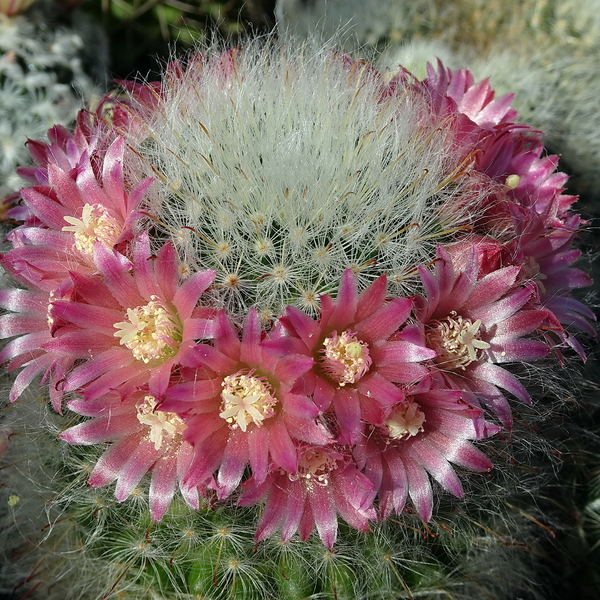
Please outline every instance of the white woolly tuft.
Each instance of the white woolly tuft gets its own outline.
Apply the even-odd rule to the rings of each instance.
[[[443,212],[447,199],[461,194],[460,164],[447,129],[422,126],[431,110],[418,94],[400,84],[392,97],[381,99],[382,80],[360,63],[350,66],[329,49],[306,45],[302,52],[257,40],[233,56],[233,72],[226,76],[218,58],[219,48],[198,49],[208,61],[192,60],[182,80],[166,84],[166,97],[148,125],[146,138],[132,143],[135,153],[129,172],[157,177],[147,207],[165,236],[172,238],[188,273],[209,267],[217,269],[218,303],[241,317],[254,304],[266,319],[278,314],[287,303],[312,311],[320,294],[334,292],[345,268],[353,269],[362,287],[384,272],[401,286],[417,265],[431,261],[435,245],[449,230],[469,223],[470,216],[464,211]]]

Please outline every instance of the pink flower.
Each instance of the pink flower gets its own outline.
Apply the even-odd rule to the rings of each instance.
[[[57,356],[44,350],[44,345],[51,342],[57,327],[65,327],[69,326],[52,315],[52,303],[56,300],[71,297],[72,291],[71,281],[68,280],[49,293],[43,289],[36,288],[31,285],[29,290],[5,288],[0,290],[0,307],[12,312],[0,316],[0,339],[15,338],[7,343],[0,352],[0,363],[7,363],[7,371],[22,368],[13,383],[9,396],[11,402],[16,401],[37,375],[43,374],[42,382],[48,382],[50,399],[55,409],[60,412],[62,393],[60,387],[68,370],[75,364],[76,357],[67,356]],[[18,275],[12,272],[7,267],[7,271],[18,279]],[[4,260],[1,266],[11,267]]]
[[[567,175],[556,172],[559,156],[544,156],[543,133],[527,125],[517,123],[518,113],[511,105],[514,95],[509,93],[497,99],[487,79],[476,83],[471,73],[465,70],[453,71],[445,67],[438,60],[437,71],[432,65],[428,65],[428,77],[419,85],[426,89],[432,100],[434,110],[443,117],[457,113],[468,118],[472,125],[462,121],[456,132],[457,140],[463,144],[465,152],[472,154],[472,169],[503,186],[492,194],[487,203],[477,209],[481,217],[484,211],[491,222],[510,219],[509,206],[514,203],[533,208],[538,214],[543,214],[552,205],[561,219],[577,198],[563,193]],[[479,185],[478,178],[471,175],[472,185]],[[504,196],[499,203],[497,195]]]
[[[370,428],[367,434],[360,439],[353,452],[358,466],[373,484],[378,496],[381,518],[385,519],[393,512],[400,514],[409,497],[423,521],[430,521],[433,505],[433,492],[429,478],[430,475],[446,490],[458,497],[463,495],[462,485],[450,462],[475,471],[488,471],[493,466],[482,452],[476,449],[469,440],[482,438],[497,432],[500,428],[484,422],[482,411],[463,400],[464,392],[440,388],[443,378],[426,377],[422,382],[405,390],[401,401],[387,408],[380,424]]]
[[[293,353],[281,358],[274,355],[265,346],[256,309],[252,309],[246,318],[240,341],[236,328],[222,311],[215,318],[213,345],[203,344],[196,345],[191,362],[199,368],[183,375],[188,381],[169,387],[163,409],[180,415],[189,426],[183,437],[195,447],[187,485],[204,485],[210,481],[214,472],[218,471],[216,482],[219,498],[225,498],[238,486],[248,464],[252,470],[254,479],[260,483],[265,480],[269,471],[279,469],[295,474],[298,467],[296,446],[299,441],[320,445],[329,443],[332,437],[326,427],[317,420],[319,410],[307,395],[292,392],[292,387],[298,378],[312,367],[312,359],[305,354]]]
[[[429,374],[426,366],[417,363],[434,358],[435,351],[412,341],[396,340],[394,335],[406,321],[412,309],[412,301],[403,297],[386,301],[386,276],[380,277],[359,296],[355,275],[348,269],[341,279],[336,302],[328,295],[321,296],[321,314],[319,320],[315,321],[297,309],[289,306],[280,321],[290,337],[273,342],[271,347],[283,352],[288,345],[310,355],[315,362],[312,370],[303,375],[298,387],[311,396],[321,412],[334,412],[340,443],[352,445],[357,442],[364,428],[364,422],[376,423],[382,407],[394,404],[403,397],[398,384],[414,383]]]
[[[100,277],[71,272],[70,295],[48,299],[41,293],[22,293],[23,299],[28,299],[27,314],[19,318],[8,315],[0,317],[9,335],[21,335],[5,348],[2,357],[14,359],[12,368],[26,364],[26,370],[17,377],[28,383],[36,373],[46,368],[46,377],[52,369],[58,369],[62,382],[53,374],[51,379],[57,391],[52,403],[58,410],[63,392],[78,391],[89,401],[118,388],[149,385],[150,394],[161,397],[169,382],[172,368],[185,362],[197,340],[211,335],[210,310],[196,308],[199,299],[214,277],[214,271],[198,272],[178,286],[178,262],[171,244],[164,244],[155,259],[151,260],[148,237],[143,234],[135,245],[132,271],[125,265],[118,255],[99,242],[95,244],[94,260]],[[23,358],[35,343],[34,360],[28,363]],[[19,384],[13,394],[19,394],[23,383]]]
[[[198,491],[194,488],[185,487],[182,482],[187,470],[192,453],[191,445],[184,440],[182,434],[187,426],[177,415],[163,411],[156,399],[148,391],[140,390],[125,398],[115,392],[109,392],[100,399],[92,400],[75,400],[68,402],[68,408],[76,413],[92,418],[61,433],[60,437],[69,443],[90,445],[107,442],[112,443],[99,460],[87,481],[93,487],[100,487],[116,480],[115,498],[121,502],[129,496],[145,474],[151,472],[149,496],[151,518],[157,521],[161,519],[173,498],[177,484],[185,500],[191,507],[198,508]]]
[[[87,149],[77,156],[79,149],[72,139],[62,144],[73,153],[58,153],[57,159],[62,166],[51,162],[47,164],[48,184],[21,189],[21,194],[32,214],[27,223],[13,230],[7,237],[15,246],[3,259],[11,264],[11,270],[22,278],[49,291],[73,271],[92,274],[95,270],[94,249],[96,242],[122,253],[121,261],[128,265],[126,243],[133,238],[133,225],[140,216],[137,209],[152,179],[146,179],[132,190],[127,189],[123,173],[124,140],[118,137],[107,149],[103,159],[101,173],[97,175]],[[71,160],[76,160],[76,166],[68,170]]]
[[[322,447],[303,444],[298,446],[298,469],[296,473],[288,473],[274,469],[262,483],[253,478],[244,483],[244,491],[238,503],[243,506],[253,505],[266,497],[265,506],[257,528],[255,538],[257,542],[267,538],[280,528],[283,542],[287,542],[298,529],[302,540],[306,540],[316,527],[322,542],[331,549],[336,540],[338,524],[337,519],[338,514],[355,529],[367,531],[369,521],[377,518],[373,508],[374,486],[356,467],[352,460],[349,448],[337,446]]]
[[[433,273],[420,266],[419,271],[427,296],[418,300],[416,314],[426,336],[429,346],[436,351],[435,365],[450,388],[472,393],[495,412],[507,428],[511,422],[510,407],[501,389],[509,392],[524,402],[530,402],[529,394],[515,376],[498,364],[537,360],[547,355],[550,350],[544,342],[523,337],[536,331],[549,317],[548,311],[540,308],[530,308],[529,302],[536,299],[534,285],[518,285],[517,281],[521,268],[517,266],[502,267],[488,273],[482,272],[475,244],[461,270],[454,270],[453,262],[446,250],[439,245]]]

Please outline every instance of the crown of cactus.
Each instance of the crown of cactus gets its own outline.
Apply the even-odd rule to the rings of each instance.
[[[79,473],[93,489],[111,485],[122,514],[137,515],[147,540],[133,533],[121,557],[113,546],[111,558],[123,568],[103,598],[115,591],[138,558],[148,567],[129,581],[143,589],[149,579],[208,597],[266,597],[295,585],[294,598],[329,592],[338,597],[396,597],[410,587],[398,573],[395,583],[367,592],[355,586],[350,566],[333,559],[336,549],[359,539],[376,555],[388,544],[382,533],[400,518],[430,523],[441,503],[470,494],[472,479],[494,467],[485,450],[487,438],[513,427],[511,405],[530,404],[535,370],[523,379],[523,366],[534,362],[560,366],[568,353],[585,357],[578,335],[592,333],[593,312],[572,294],[592,280],[573,265],[581,254],[572,246],[581,224],[553,156],[544,156],[540,132],[519,123],[509,95],[496,98],[487,81],[476,83],[470,73],[433,65],[421,82],[402,69],[388,81],[373,66],[327,50],[250,41],[244,49],[198,51],[186,64],[171,62],[159,83],[123,82],[125,95],[106,97],[95,112],[81,112],[74,132],[55,126],[46,142],[28,142],[35,165],[20,171],[31,183],[7,214],[24,222],[7,234],[12,248],[2,256],[2,267],[20,286],[0,290],[0,333],[9,340],[0,356],[17,375],[9,395],[16,402],[39,375],[48,386],[53,410],[66,415],[55,442],[83,465]],[[301,572],[305,553],[321,546],[322,569],[337,571],[320,578],[289,577],[282,566],[275,593],[276,572],[221,555],[253,538],[260,552],[280,555],[295,547],[289,570]],[[180,528],[161,549],[149,541],[152,530],[164,541],[177,518],[188,522],[189,539]],[[81,520],[111,501],[98,500],[91,490]],[[172,562],[184,546],[193,548],[194,559],[174,568]],[[139,484],[149,472],[147,517]],[[205,522],[203,542],[197,541],[197,519]],[[114,522],[107,536],[124,541]],[[87,545],[101,544],[92,533]]]

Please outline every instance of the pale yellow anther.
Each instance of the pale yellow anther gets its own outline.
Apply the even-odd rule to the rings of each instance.
[[[519,184],[521,179],[519,175],[514,174],[510,174],[512,175],[507,176],[505,183],[506,187],[511,190],[516,188]]]
[[[115,323],[114,327],[118,330],[113,335],[120,338],[120,343],[130,349],[137,360],[141,360],[146,363],[159,360],[165,360],[174,354],[181,339],[181,332],[174,322],[171,316],[157,298],[153,295],[150,302],[146,305],[127,309],[127,321]]]
[[[233,430],[238,428],[245,432],[251,423],[258,427],[262,426],[264,420],[274,415],[275,411],[274,407],[277,403],[277,399],[272,394],[272,389],[269,383],[263,378],[254,376],[254,371],[243,370],[233,375],[225,377],[222,383],[223,390],[221,394],[222,402],[222,411],[218,415],[227,422]]]
[[[81,219],[65,215],[64,219],[70,225],[62,227],[62,231],[73,232],[75,240],[75,246],[81,252],[89,255],[93,254],[94,245],[98,240],[108,247],[112,248],[118,239],[121,233],[121,228],[118,223],[108,212],[105,207],[99,204],[85,204],[82,211]]]
[[[389,418],[385,423],[388,428],[388,435],[393,438],[398,439],[414,436],[423,430],[423,424],[425,421],[425,416],[416,402],[410,400],[402,403],[393,411]]]
[[[368,371],[372,363],[369,353],[368,343],[359,340],[353,332],[346,330],[340,335],[335,331],[323,341],[323,356],[321,364],[323,369],[328,376],[340,386],[355,383]]]
[[[145,397],[143,401],[136,405],[137,411],[137,418],[140,423],[150,428],[149,437],[150,441],[154,444],[156,450],[160,450],[165,440],[170,441],[180,434],[186,429],[186,425],[175,413],[158,411],[155,410],[157,405],[156,399],[150,395]]]
[[[479,358],[479,351],[490,348],[490,344],[482,340],[480,336],[481,319],[472,322],[452,311],[449,316],[435,323],[428,335],[429,344],[438,352],[435,362],[448,369],[465,368]]]

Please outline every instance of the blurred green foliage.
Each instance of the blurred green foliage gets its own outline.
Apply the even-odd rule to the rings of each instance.
[[[216,36],[236,42],[239,37],[248,32],[265,32],[271,30],[274,24],[274,12],[275,0],[84,0],[81,8],[102,23],[109,37],[111,62],[107,67],[114,78],[130,78],[138,74],[152,78],[159,72],[160,66],[175,52],[179,54],[190,48],[195,41]]]

